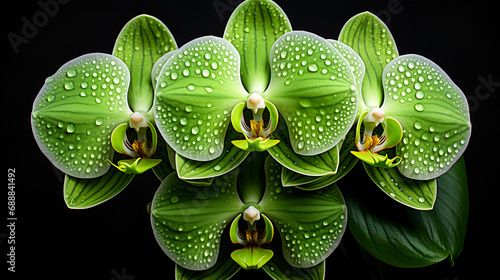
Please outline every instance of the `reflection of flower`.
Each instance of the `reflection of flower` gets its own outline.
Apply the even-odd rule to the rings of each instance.
[[[242,166],[258,164],[258,169],[249,169],[243,168],[215,178],[212,184],[204,187],[195,187],[181,180],[173,173],[166,178],[156,193],[151,206],[151,220],[157,241],[167,255],[179,265],[190,270],[219,269],[217,259],[225,256],[218,256],[220,244],[230,241],[236,244],[240,244],[245,247],[232,252],[231,257],[239,266],[233,267],[235,273],[241,266],[246,269],[257,268],[269,269],[268,262],[278,263],[301,268],[313,267],[321,263],[336,248],[345,230],[347,213],[343,198],[336,185],[332,185],[317,191],[303,191],[293,188],[283,188],[280,176],[282,167],[269,156],[263,163],[261,155],[254,159],[245,161]],[[283,255],[264,248],[269,245],[275,247],[280,245],[274,244],[274,226],[281,237]],[[221,233],[230,222],[229,238]],[[250,182],[245,178],[262,178],[260,173],[264,173],[264,180],[254,180]]]
[[[175,43],[167,28],[157,19],[146,15],[142,15],[133,19],[124,27],[119,36],[112,55],[97,53],[84,55],[66,63],[51,77],[47,78],[33,105],[32,120],[33,133],[40,148],[54,165],[68,175],[67,180],[97,179],[108,173],[110,166],[106,161],[111,162],[115,153],[112,147],[118,152],[129,155],[133,158],[120,160],[116,166],[125,173],[141,173],[160,163],[161,159],[151,159],[157,148],[156,130],[152,122],[153,118],[150,110],[153,102],[153,93],[150,75],[153,61],[176,47]],[[117,180],[124,175],[119,172],[113,175],[115,179],[105,188],[113,188],[114,183],[119,182],[125,186],[131,180]],[[127,137],[128,123],[136,132],[134,138],[129,141]],[[140,41],[149,41],[144,46]],[[131,39],[130,34],[138,35]]]

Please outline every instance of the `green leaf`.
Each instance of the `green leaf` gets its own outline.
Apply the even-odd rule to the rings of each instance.
[[[403,125],[403,140],[396,147],[396,155],[402,157],[403,161],[398,167],[401,173],[409,178],[420,180],[428,180],[439,176],[449,170],[460,157],[465,149],[470,139],[471,127],[468,104],[465,95],[453,82],[445,72],[434,63],[426,58],[416,55],[404,55],[393,60],[385,69],[383,83],[386,96],[382,109],[388,114],[397,119]]]
[[[220,157],[210,161],[205,162],[192,160],[186,158],[176,153],[176,168],[179,178],[184,179],[200,179],[219,176],[231,171],[247,158],[250,152],[243,151],[231,144],[231,141],[235,139],[241,138],[241,134],[229,127],[224,144],[225,150]]]
[[[66,175],[64,183],[64,198],[67,206],[72,209],[84,209],[92,207],[102,203],[112,198],[120,192],[131,182],[135,175],[136,174],[126,174],[114,168],[113,168],[104,175],[100,177],[91,179],[81,179]],[[118,158],[126,158],[123,156],[117,155]]]
[[[365,66],[363,61],[361,57],[349,46],[341,42],[331,39],[326,40],[331,43],[349,63],[352,70],[355,78],[358,95],[358,99],[359,99],[356,119],[359,119],[360,114],[368,109],[363,101],[362,96],[362,90],[363,80],[365,73]]]
[[[374,107],[380,107],[383,101],[382,80],[382,74],[385,66],[392,60],[398,56],[398,51],[392,35],[386,25],[378,18],[374,15],[368,12],[363,12],[353,17],[344,25],[339,36],[339,41],[344,43],[351,47],[362,59],[366,68],[365,76],[363,80],[362,91],[363,101],[367,108]]]
[[[339,162],[339,151],[337,146],[335,146],[330,150],[315,156],[305,156],[294,153],[290,143],[288,129],[284,122],[278,122],[278,128],[272,135],[281,142],[268,150],[270,155],[283,166],[296,173],[309,176],[320,176],[328,174],[336,174]]]
[[[214,266],[207,270],[199,271],[188,270],[176,264],[176,280],[226,280],[232,278],[241,268],[237,263],[232,260],[230,256],[235,246],[227,239],[225,238],[221,240],[221,245],[219,253],[218,260]],[[223,234],[224,235],[228,234],[226,230]]]
[[[130,70],[131,75],[130,88],[128,95],[128,101],[131,108],[134,112],[148,112],[153,104],[154,89],[151,83],[151,74],[153,66],[159,58],[168,52],[178,48],[168,28],[159,20],[154,17],[147,15],[139,15],[128,22],[121,31],[118,37],[113,50],[113,55],[123,60]]]
[[[325,279],[325,261],[324,261],[317,265],[309,268],[300,268],[292,266],[287,262],[283,256],[283,253],[281,249],[281,242],[279,236],[276,236],[276,241],[268,244],[269,249],[275,253],[272,259],[262,267],[268,275],[274,279],[285,280],[321,280]]]
[[[265,99],[271,102],[276,106],[286,122],[290,136],[291,145],[295,153],[308,156],[320,154],[333,148],[347,133],[355,120],[358,101],[358,97],[355,78],[349,64],[337,50],[326,40],[311,33],[300,31],[292,31],[279,38],[273,46],[270,57],[271,65],[271,81],[269,87],[263,95]]]
[[[229,42],[223,39],[211,36],[207,36],[191,41],[185,45],[165,63],[159,75],[156,93],[155,117],[158,128],[170,147],[182,156],[193,160],[208,161],[220,157],[224,150],[224,137],[229,124],[231,111],[236,104],[246,101],[248,95],[240,82],[240,64],[238,52]]]
[[[437,196],[437,187],[435,179],[425,181],[408,179],[404,176],[395,168],[381,168],[372,166],[363,162],[363,165],[367,173],[375,184],[386,194],[398,202],[409,207],[419,210],[432,210]]]
[[[126,65],[120,59],[106,54],[94,53],[81,56],[64,64],[54,75],[46,79],[45,84],[34,101],[31,122],[34,136],[40,149],[57,168],[71,176],[81,178],[93,178],[101,176],[107,172],[110,166],[104,160],[112,157],[114,152],[110,142],[110,136],[114,128],[120,123],[127,122],[132,113],[127,105],[126,98],[129,82],[129,73]]]
[[[462,248],[467,227],[468,207],[468,196],[466,172],[464,162],[460,160],[446,173],[436,179],[439,187],[439,193],[433,209],[429,211],[420,211],[395,203],[386,203],[383,198],[372,192],[361,185],[353,186],[347,189],[346,197],[350,212],[349,228],[357,242],[369,253],[380,260],[394,266],[407,268],[427,266],[441,261],[449,257],[454,258],[458,256]]]
[[[437,183],[439,187],[439,194],[433,211],[412,211],[409,213],[410,219],[416,227],[424,229],[430,238],[444,250],[449,252],[450,261],[458,257],[462,250],[467,229],[467,223],[469,208],[469,198],[465,162],[462,156],[448,172],[437,178]]]
[[[154,197],[151,209],[151,220],[156,239],[163,250],[171,259],[184,268],[192,270],[204,270],[213,267],[217,261],[221,236],[227,224],[232,221],[234,217],[243,212],[243,204],[237,195],[236,186],[236,171],[216,178],[210,186],[200,187],[195,187],[179,179],[175,173],[171,173],[161,184]]]
[[[264,92],[268,86],[270,78],[269,55],[273,43],[282,35],[287,32],[291,31],[291,26],[287,17],[280,7],[272,1],[265,0],[263,1],[245,1],[234,10],[227,24],[223,37],[233,44],[238,51],[241,57],[241,76],[242,82],[248,92]]]
[[[340,242],[347,223],[347,209],[339,189],[334,185],[315,191],[305,191],[293,188],[283,188],[281,184],[281,166],[269,156],[265,162],[266,178],[266,188],[264,196],[259,204],[262,213],[269,217],[273,222],[281,236],[284,257],[290,265],[303,268],[311,267],[319,264],[334,251]]]

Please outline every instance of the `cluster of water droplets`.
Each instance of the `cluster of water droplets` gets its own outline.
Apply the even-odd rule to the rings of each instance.
[[[193,186],[177,179],[168,181],[161,186],[154,198],[152,206],[152,222],[157,240],[168,255],[181,265],[191,269],[206,269],[210,267],[216,262],[219,250],[220,242],[223,231],[232,218],[236,217],[238,209],[235,209],[234,217],[218,220],[210,215],[210,219],[203,220],[192,213],[183,218],[183,212],[182,207],[192,207],[202,209],[210,204],[218,207],[222,204],[230,203],[233,198],[238,199],[232,174],[227,174],[216,178],[211,186],[205,187]]]
[[[319,263],[333,251],[339,243],[341,239],[347,223],[346,213],[340,210],[340,202],[336,209],[330,213],[327,218],[314,220],[314,217],[307,218],[307,222],[296,217],[292,217],[284,219],[277,218],[270,213],[266,213],[264,208],[263,213],[269,216],[279,231],[284,243],[283,251],[292,265],[303,267],[307,267]],[[273,161],[267,173],[267,191],[270,194],[264,197],[272,205],[274,201],[282,199],[289,194],[301,191],[295,188],[283,188],[281,184],[281,170],[282,166],[278,163]],[[338,188],[329,187],[310,192],[326,200],[335,201],[339,202]]]
[[[298,101],[300,107],[280,106],[279,110],[286,119],[290,131],[293,136],[291,140],[299,150],[315,151],[320,149],[332,140],[343,136],[351,124],[356,111],[357,103],[355,82],[351,67],[338,51],[333,48],[331,44],[322,39],[314,37],[306,33],[285,34],[283,39],[276,42],[271,53],[271,68],[273,76],[271,83],[282,83],[279,91],[286,95],[302,94]],[[314,98],[308,98],[307,90],[324,90],[320,88],[328,87],[329,92],[325,91],[325,94]],[[332,96],[340,101],[332,104]]]
[[[162,70],[158,79],[159,86],[157,90],[157,102],[155,108],[155,116],[161,132],[170,144],[194,158],[201,156],[208,158],[213,158],[221,152],[225,134],[229,121],[231,110],[237,102],[221,106],[221,102],[227,101],[223,97],[235,94],[233,90],[235,85],[242,90],[239,74],[239,57],[236,51],[223,40],[213,37],[205,37],[189,44],[171,57]],[[214,88],[223,85],[228,87],[227,91],[214,93]],[[242,91],[242,96],[247,94]]]
[[[32,123],[35,136],[41,148],[56,166],[72,175],[91,176],[100,174],[105,166],[105,159],[112,158],[112,149],[110,143],[110,135],[116,125],[114,115],[128,114],[128,106],[125,99],[128,83],[128,71],[122,63],[101,55],[87,55],[65,65],[54,75],[46,79],[45,84],[35,102],[32,115]]]
[[[422,57],[414,56],[409,56],[389,64],[384,73],[384,83],[386,98],[384,106],[390,113],[391,108],[400,108],[396,110],[400,115],[392,115],[403,124],[403,139],[398,146],[399,154],[403,159],[400,169],[405,173],[417,177],[423,174],[436,173],[449,167],[463,151],[468,141],[469,129],[468,118],[468,108],[466,100],[462,93],[443,71]]]

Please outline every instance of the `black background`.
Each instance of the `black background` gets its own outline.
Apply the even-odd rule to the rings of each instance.
[[[31,21],[42,9],[36,1],[2,2],[2,65],[1,92],[3,109],[0,125],[2,132],[0,156],[7,168],[16,168],[16,274],[8,273],[8,279],[19,277],[63,277],[67,279],[141,279],[174,279],[174,265],[156,243],[150,225],[146,207],[160,183],[152,173],[137,176],[131,185],[110,201],[88,210],[69,210],[64,203],[62,189],[63,179],[37,147],[31,132],[30,115],[33,100],[46,79],[66,62],[83,54],[94,52],[111,53],[116,38],[122,27],[134,16],[145,13],[156,17],[165,23],[172,33],[179,47],[191,40],[204,35],[222,36],[230,12],[240,0],[177,1],[87,1],[67,0],[53,16],[39,17],[40,27],[15,51],[8,39],[9,32],[22,35],[23,17]],[[358,1],[277,1],[291,21],[293,30],[306,30],[327,38],[336,39],[344,23],[355,14],[367,10],[379,15],[388,25],[396,41],[400,54],[416,53],[427,57],[440,65],[469,98],[473,128],[469,146],[465,153],[469,181],[470,203],[469,225],[463,252],[456,260],[453,267],[446,261],[426,268],[405,270],[379,264],[373,259],[365,259],[348,232],[344,237],[343,248],[351,256],[347,259],[340,248],[327,260],[327,279],[369,279],[371,273],[389,279],[469,279],[472,271],[477,279],[497,276],[499,205],[500,185],[495,177],[499,172],[494,159],[499,157],[499,111],[495,103],[499,102],[500,83],[485,86],[483,81],[500,81],[499,61],[497,50],[499,25],[495,2],[479,1],[413,1],[406,0]],[[6,226],[0,226],[1,275],[8,272],[5,260],[7,252]],[[268,278],[263,272],[238,272],[239,279],[249,276]],[[7,212],[7,183],[2,190],[2,215]],[[359,181],[352,175],[339,183],[341,189]],[[359,168],[355,174],[365,174]],[[373,184],[365,188],[376,188]],[[380,191],[373,194],[383,196]],[[2,217],[2,224],[8,224]]]

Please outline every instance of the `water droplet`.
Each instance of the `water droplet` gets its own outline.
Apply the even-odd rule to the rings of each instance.
[[[422,203],[425,202],[425,198],[424,197],[420,197],[419,196],[418,201]]]
[[[247,26],[245,26],[243,30],[245,31],[243,32],[249,32],[250,30],[251,29]]]
[[[194,134],[195,135],[199,133],[199,128],[196,126],[194,126],[194,128],[193,126],[191,130],[192,134]]]
[[[211,153],[212,154],[216,152],[214,151],[216,151],[214,147],[210,147],[209,149],[209,153]]]
[[[83,91],[82,92],[81,91],[79,95],[82,97],[86,97],[87,95],[87,93]]]
[[[173,195],[170,199],[170,202],[174,204],[178,202],[179,201],[179,197],[177,195]]]
[[[185,107],[185,111],[188,112],[192,112],[193,110],[193,109],[192,105],[186,105]]]
[[[183,117],[180,119],[181,126],[182,125],[187,125],[188,123],[188,122],[187,118]]]
[[[408,68],[410,69],[414,69],[415,64],[413,62],[409,62],[408,64]]]
[[[212,93],[213,92],[213,88],[211,87],[205,87],[205,91],[209,92],[207,93]]]
[[[418,83],[417,82],[414,86],[415,90],[420,90],[421,89],[421,85]]]
[[[399,73],[400,72],[404,72],[405,70],[405,69],[401,64],[398,68]]]
[[[69,123],[66,128],[66,131],[71,134],[72,133],[74,133],[76,129],[75,125],[71,123]]]
[[[183,76],[187,76],[186,77],[190,75],[190,70],[188,69],[184,69],[182,72]]]
[[[282,51],[280,55],[282,59],[283,58],[286,58],[287,54],[287,52],[286,51]]]
[[[422,91],[418,91],[416,94],[416,98],[418,99],[422,99],[424,97],[424,93]]]
[[[218,63],[216,62],[212,62],[211,65],[212,69],[214,69],[214,70],[218,68]]]
[[[103,119],[99,117],[95,119],[95,124],[99,126],[100,125],[103,123]]]
[[[191,84],[189,85],[188,86],[188,90],[192,91],[196,89],[195,85]]]
[[[320,122],[322,118],[320,115],[317,115],[315,119],[317,122]]]
[[[60,128],[63,128],[65,124],[63,121],[59,121],[57,125],[59,129]]]
[[[207,52],[204,57],[206,57],[204,58],[208,60],[211,59],[211,54]]]
[[[314,72],[318,71],[318,66],[314,63],[313,63],[309,65],[308,68],[309,71]]]
[[[170,77],[171,77],[172,80],[176,80],[178,78],[178,74],[175,72],[173,72]]]
[[[113,82],[114,84],[118,84],[120,81],[121,80],[117,77],[115,77],[114,79],[113,77]]]
[[[304,146],[304,142],[302,141],[298,143],[298,149],[302,149]]]
[[[312,104],[310,99],[305,98],[301,98],[300,100],[299,98],[299,103],[302,107],[306,107],[306,108],[311,106]]]
[[[414,124],[415,129],[420,130],[422,128],[422,124],[419,122],[417,120]]]
[[[207,77],[211,74],[210,73],[208,69],[204,69],[202,72],[203,77]]]
[[[414,108],[415,108],[416,111],[420,112],[424,111],[424,107],[423,104],[419,103],[417,103]]]
[[[212,168],[216,171],[217,171],[221,170],[221,166],[217,165]]]
[[[70,77],[75,77],[77,73],[75,69],[69,69],[66,73],[67,76]]]
[[[64,87],[66,90],[70,90],[74,89],[74,83],[70,81],[68,83],[67,81],[64,85]]]

